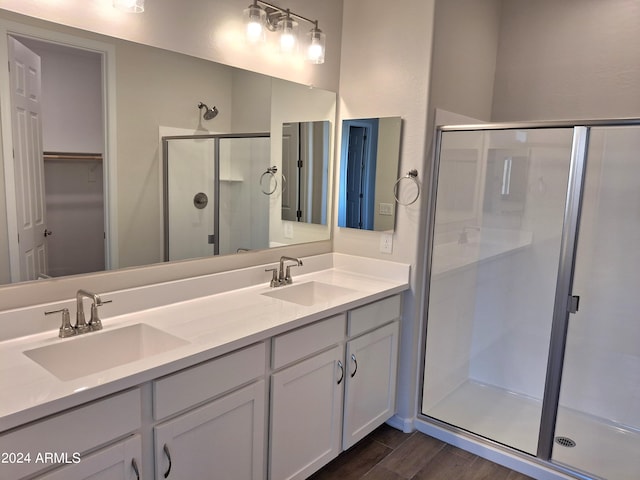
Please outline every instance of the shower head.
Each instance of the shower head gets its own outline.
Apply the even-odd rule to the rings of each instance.
[[[199,102],[198,106],[199,110],[204,108],[205,110],[203,114],[203,118],[206,120],[210,120],[216,117],[218,113],[218,110],[216,106],[210,108],[205,104],[201,102]]]

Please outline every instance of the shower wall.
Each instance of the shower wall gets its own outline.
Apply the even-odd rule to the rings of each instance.
[[[640,324],[638,318],[640,299],[636,289],[640,279],[640,220],[638,216],[640,165],[637,153],[640,149],[640,127],[626,127],[613,129],[593,129],[591,135],[573,293],[581,296],[581,308],[570,320],[560,405],[640,430]]]
[[[270,138],[246,138],[220,139],[220,214],[219,233],[220,237],[219,254],[236,253],[238,249],[263,249],[269,247],[269,197],[261,192],[260,177],[270,165]]]

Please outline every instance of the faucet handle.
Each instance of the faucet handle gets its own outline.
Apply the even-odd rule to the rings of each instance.
[[[108,303],[112,303],[112,300],[101,300],[100,303],[92,303],[91,308],[91,315],[88,324],[90,327],[91,331],[97,331],[102,329],[102,323],[99,317],[98,311],[98,307],[102,306]]]
[[[63,308],[58,310],[44,312],[45,315],[49,315],[62,312],[62,322],[61,326],[59,330],[59,337],[64,338],[72,336],[76,334],[76,330],[74,328],[71,324],[70,319],[69,308]]]
[[[299,264],[295,265],[288,265],[286,268],[286,272],[284,280],[283,278],[283,283],[288,285],[292,283],[293,281],[290,270],[293,267],[301,266],[302,265],[301,261]]]
[[[278,268],[272,268],[270,269],[265,269],[265,272],[272,272],[272,278],[270,282],[270,287],[277,287],[281,284],[278,273]]]

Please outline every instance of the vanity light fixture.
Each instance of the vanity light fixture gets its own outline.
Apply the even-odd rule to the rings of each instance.
[[[318,27],[318,21],[309,19],[291,11],[260,0],[254,0],[244,11],[245,33],[247,41],[254,45],[266,41],[265,30],[279,33],[280,51],[284,53],[295,53],[298,49],[298,29],[299,21],[307,22],[313,26],[307,34],[306,57],[311,63],[318,64],[324,63],[325,53],[326,36]]]
[[[117,9],[125,12],[136,13],[140,13],[144,12],[144,0],[113,0],[113,7]]]

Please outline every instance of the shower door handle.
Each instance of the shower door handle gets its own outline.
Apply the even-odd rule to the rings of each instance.
[[[580,297],[575,295],[571,295],[570,297],[569,295],[568,309],[569,313],[570,313],[574,314],[578,312],[579,308]]]

